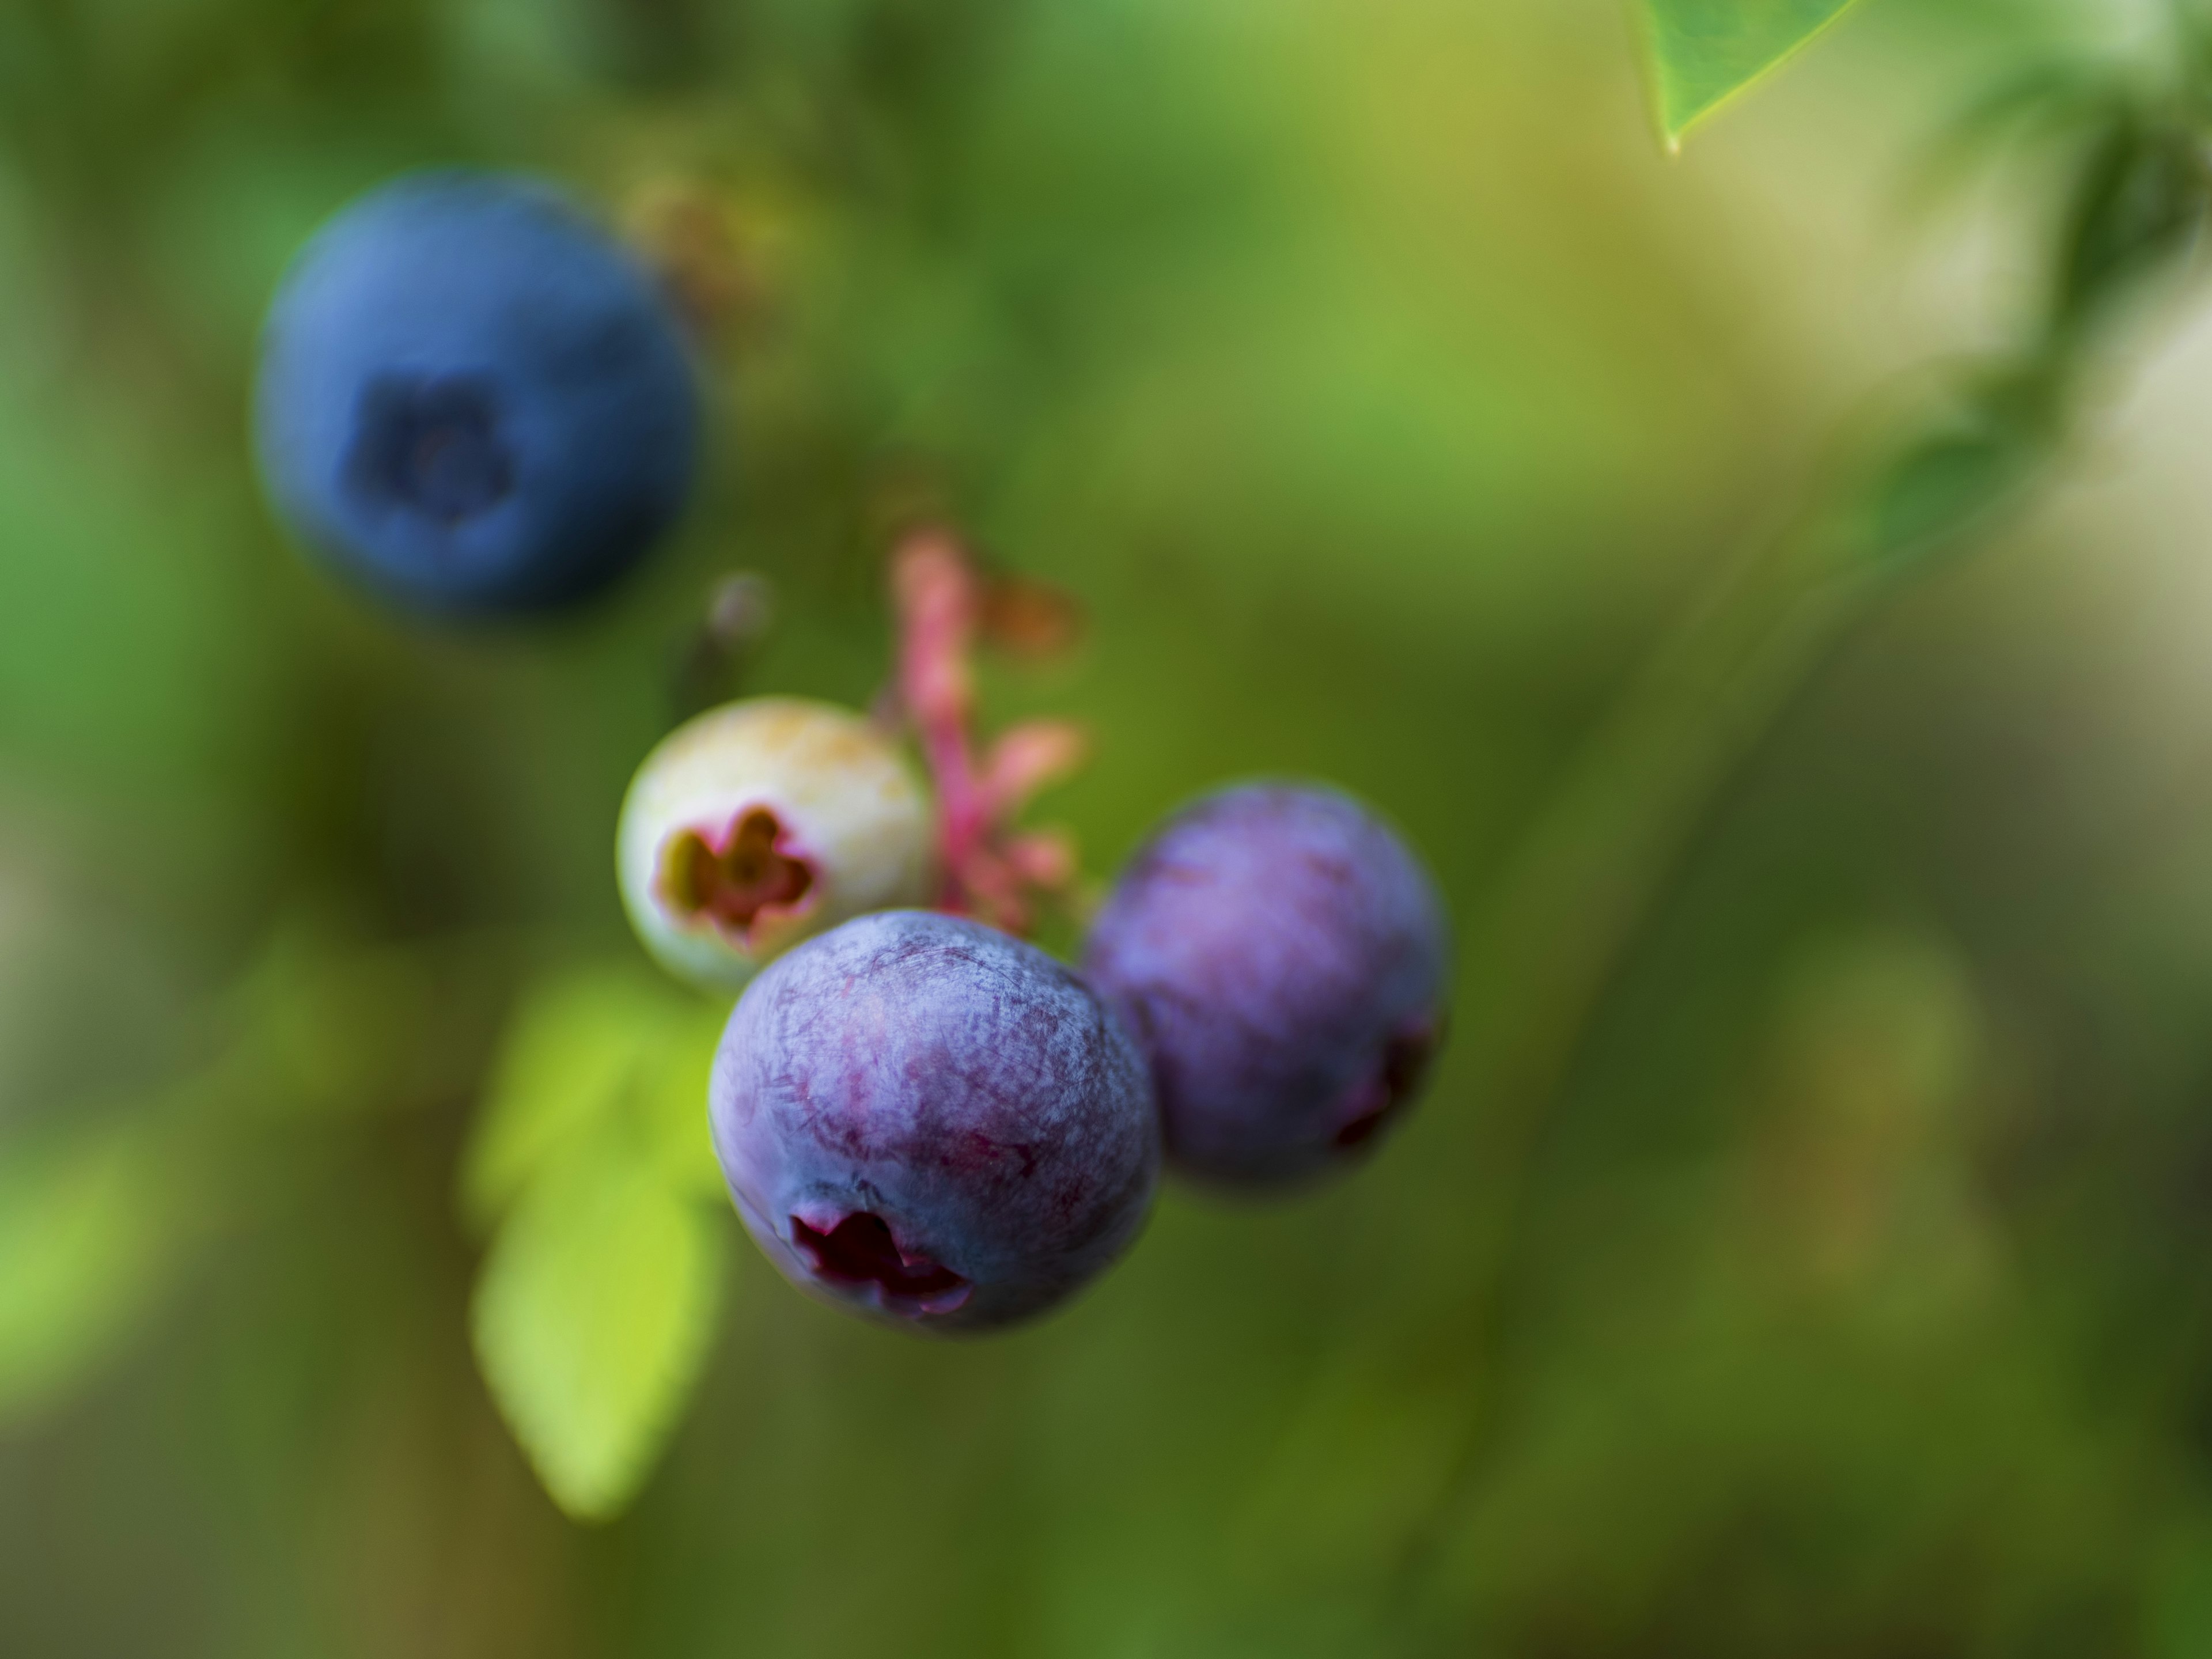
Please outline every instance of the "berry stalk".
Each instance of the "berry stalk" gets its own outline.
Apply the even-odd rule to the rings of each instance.
[[[908,532],[892,554],[890,580],[900,632],[895,694],[911,726],[935,787],[938,862],[942,875],[935,907],[950,914],[971,915],[1015,934],[1026,934],[1036,921],[1039,902],[1064,896],[1079,873],[1073,844],[1062,833],[1016,830],[1012,822],[1037,792],[1077,770],[1087,755],[1088,739],[1073,722],[1038,720],[1016,724],[984,748],[975,738],[974,653],[986,629],[991,589],[958,540],[947,531],[932,526]]]

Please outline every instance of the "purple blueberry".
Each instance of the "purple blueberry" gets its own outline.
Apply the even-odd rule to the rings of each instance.
[[[1089,939],[1084,968],[1093,984],[1125,1021],[1151,1063],[1170,1163],[1195,1176],[1224,1184],[1261,1185],[1314,1176],[1362,1155],[1417,1094],[1444,1027],[1449,933],[1438,894],[1423,866],[1388,824],[1359,803],[1334,790],[1310,786],[1255,785],[1223,790],[1182,811],[1155,834],[1121,876]]]
[[[793,1283],[823,1299],[889,1321],[944,1332],[1000,1327],[1043,1311],[1091,1279],[1134,1240],[1150,1206],[1158,1169],[1157,1118],[1143,1060],[1115,1019],[1082,980],[1035,947],[975,921],[921,911],[884,911],[848,921],[777,958],[752,982],[733,1012],[718,1052],[708,1105],[714,1146],[743,1220],[765,1253]]]

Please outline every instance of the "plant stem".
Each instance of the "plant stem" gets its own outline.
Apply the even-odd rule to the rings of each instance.
[[[1716,798],[1839,641],[1899,584],[1877,573],[1838,575],[1798,537],[1732,570],[1659,649],[1527,829],[1488,921],[1465,955],[1469,1005],[1480,1012],[1470,1042],[1480,1116],[1470,1163],[1477,1176],[1480,1234],[1468,1255],[1466,1295],[1447,1322],[1455,1332],[1472,1334],[1471,1374],[1479,1390],[1493,1375],[1504,1304],[1540,1141],[1592,1018]],[[1395,1577],[1393,1603],[1408,1609],[1431,1572],[1492,1444],[1496,1413],[1480,1398],[1470,1400],[1431,1505],[1413,1528]]]

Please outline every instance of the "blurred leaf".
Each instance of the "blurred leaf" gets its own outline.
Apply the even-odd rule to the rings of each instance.
[[[1863,533],[1866,556],[1876,565],[1898,567],[1932,552],[2010,500],[2028,479],[2051,439],[2051,385],[2036,365],[2025,370],[1995,374],[1976,387],[1957,412],[1905,441],[1879,467],[1865,500]]]
[[[2076,186],[2053,301],[2057,321],[2064,327],[2091,320],[2140,280],[2195,246],[2212,205],[2212,179],[2194,133],[2179,126],[2143,121],[2125,112],[2112,122],[2090,150]]]
[[[150,1136],[138,1125],[105,1127],[66,1144],[0,1152],[0,1422],[45,1405],[112,1351],[173,1272],[179,1254],[179,1186],[185,1177],[173,1159],[159,1158]]]
[[[1662,131],[1670,145],[1677,144],[1687,131],[1797,50],[1848,8],[1852,0],[1645,0],[1655,90]]]
[[[238,985],[226,1008],[236,1030],[234,1049],[215,1081],[234,1107],[249,1107],[278,1116],[361,1111],[416,1102],[462,1086],[482,1066],[481,1043],[474,1038],[485,1014],[485,988],[499,983],[495,958],[466,937],[433,945],[363,946],[311,918],[289,917]]]
[[[223,1225],[240,1219],[273,1189],[255,1176],[264,1152],[295,1158],[302,1147],[280,1132],[301,1115],[351,1111],[415,1097],[468,1062],[454,1029],[469,1006],[459,975],[438,971],[469,961],[466,951],[440,957],[424,949],[348,950],[309,927],[286,929],[204,1021],[218,1034],[198,1066],[175,1073],[129,1112],[76,1138],[0,1151],[0,1420],[48,1402],[105,1357],[168,1284],[181,1252],[184,1224]]]
[[[572,1517],[609,1518],[630,1501],[651,1470],[706,1359],[723,1279],[723,1241],[711,1210],[666,1182],[661,1170],[627,1136],[597,1137],[536,1181],[500,1231],[476,1290],[472,1330],[479,1361],[498,1404],[553,1498]]]
[[[1933,205],[2010,145],[2078,137],[2081,130],[2111,116],[2129,97],[2128,85],[2107,67],[2053,59],[2033,66],[1969,104],[1960,116],[1949,122],[1933,146],[1922,176],[1913,183],[1913,195],[1923,204]]]
[[[526,988],[519,1001],[464,1170],[463,1208],[475,1225],[488,1226],[516,1200],[536,1174],[617,1112],[634,1109],[648,1120],[648,1136],[682,1185],[719,1189],[705,1126],[706,1090],[716,1037],[726,1012],[626,963],[562,971]]]
[[[1864,926],[1802,948],[1802,957],[1785,977],[1778,1026],[1778,1049],[1814,1088],[1832,1090],[1838,1085],[1880,1094],[1901,1109],[1926,1117],[1948,1108],[1961,1095],[1987,1037],[1968,965],[1948,940],[1892,927]]]
[[[2014,436],[1999,431],[1942,433],[1920,441],[1898,455],[1880,483],[1871,507],[1870,540],[1877,562],[1887,563],[1922,550],[1960,532],[2001,501],[2025,468]]]

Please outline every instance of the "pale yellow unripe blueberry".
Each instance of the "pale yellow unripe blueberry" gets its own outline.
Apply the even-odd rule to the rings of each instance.
[[[759,967],[793,944],[867,911],[926,903],[931,896],[932,830],[927,798],[891,739],[858,714],[827,703],[790,697],[760,697],[732,703],[697,716],[663,739],[639,769],[623,805],[617,836],[618,880],[624,903],[642,943],[670,972],[703,987],[741,988]]]

